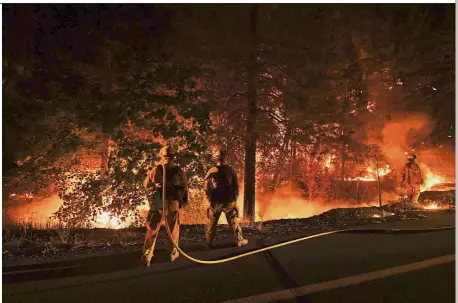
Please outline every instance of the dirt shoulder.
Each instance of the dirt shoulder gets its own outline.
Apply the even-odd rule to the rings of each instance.
[[[24,264],[29,264],[95,257],[100,256],[140,252],[143,244],[144,228],[134,228],[121,230],[100,229],[86,230],[54,230],[29,231],[28,236],[11,236],[9,241],[2,243],[3,252],[2,256],[3,267]],[[337,209],[310,218],[277,220],[243,225],[244,233],[247,238],[255,240],[263,239],[265,243],[271,243],[293,238],[332,230],[351,229],[417,229],[434,228],[455,226],[455,210],[419,211],[410,211],[399,213],[384,213],[376,208],[361,208],[359,209]],[[203,245],[205,227],[201,225],[183,225],[181,229],[180,242],[183,248]],[[217,245],[227,246],[231,244],[233,240],[231,231],[227,225],[218,225]],[[169,249],[170,245],[164,229],[159,235],[157,249]]]

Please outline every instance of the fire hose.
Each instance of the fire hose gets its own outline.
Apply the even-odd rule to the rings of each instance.
[[[401,230],[389,229],[347,229],[330,231],[303,237],[299,238],[276,244],[240,254],[235,256],[225,258],[216,260],[201,260],[193,257],[184,252],[174,240],[168,224],[167,215],[168,210],[167,206],[166,197],[166,172],[165,165],[161,163],[163,170],[162,199],[163,214],[167,233],[169,239],[175,248],[178,252],[191,261],[197,263],[210,265],[211,264],[217,264],[224,263],[259,253],[276,248],[292,244],[311,239],[329,235],[334,234],[347,232],[373,232],[375,231],[380,232],[396,232]],[[452,227],[434,228],[418,230],[416,231],[429,231],[453,229],[456,227]]]

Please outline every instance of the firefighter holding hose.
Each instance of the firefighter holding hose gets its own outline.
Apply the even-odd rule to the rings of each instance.
[[[244,239],[242,235],[242,231],[239,218],[239,211],[237,205],[237,200],[239,192],[239,185],[235,171],[229,166],[225,164],[226,154],[225,150],[218,148],[213,153],[213,158],[217,165],[213,167],[208,171],[205,180],[205,187],[204,189],[206,197],[210,204],[207,213],[208,221],[206,231],[206,244],[209,248],[213,248],[213,243],[216,233],[218,221],[222,212],[224,212],[228,223],[232,229],[235,237],[235,244],[239,247],[248,244],[248,240]]]
[[[160,151],[161,162],[148,173],[146,178],[143,183],[144,187],[151,190],[148,196],[148,200],[150,207],[146,226],[147,230],[144,243],[143,254],[143,260],[146,266],[149,267],[154,253],[155,245],[160,228],[164,220],[164,210],[162,205],[163,169],[165,167],[166,177],[166,202],[167,208],[166,212],[168,225],[172,235],[173,240],[178,244],[179,238],[180,210],[187,202],[187,195],[188,189],[186,173],[179,166],[174,163],[175,153],[170,146],[165,146]],[[178,250],[174,247],[170,256],[170,260],[173,261],[180,256]]]
[[[408,193],[408,201],[414,205],[418,205],[418,199],[420,195],[420,189],[424,182],[419,165],[415,163],[416,155],[414,154],[409,154],[407,158],[408,162],[404,166],[402,173],[402,183],[407,187]]]

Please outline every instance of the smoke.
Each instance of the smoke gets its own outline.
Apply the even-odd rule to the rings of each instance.
[[[417,155],[419,158],[419,164],[422,169],[441,176],[449,183],[455,183],[455,153],[453,147],[449,146],[441,146],[435,149],[427,149],[419,151]]]
[[[420,114],[415,114],[408,116],[399,116],[395,118],[381,127],[378,124],[376,128],[373,123],[369,123],[367,130],[367,134],[368,138],[366,143],[371,144],[378,145],[381,149],[383,153],[388,159],[390,163],[396,167],[400,167],[404,164],[406,157],[406,152],[412,152],[415,145],[420,141],[426,139],[430,132],[432,124],[426,115]]]
[[[273,194],[261,195],[257,201],[257,208],[259,206],[258,219],[263,221],[280,219],[305,218],[321,214],[329,210],[337,208],[344,208],[365,207],[375,205],[377,203],[361,203],[335,200],[331,201],[320,199],[308,200],[304,198],[304,194],[300,189],[292,188],[288,185],[286,185],[277,189]]]
[[[367,135],[366,143],[379,146],[395,173],[399,173],[406,161],[406,153],[415,153],[417,157],[417,162],[420,166],[425,182],[421,190],[428,190],[436,184],[443,183],[455,183],[455,161],[454,146],[425,147],[434,126],[434,122],[427,114],[417,113],[402,113],[397,115],[393,115],[391,121],[380,124],[380,120],[368,124],[365,130]],[[258,194],[256,198],[256,220],[272,220],[286,218],[304,218],[320,214],[334,208],[360,207],[378,205],[377,200],[370,203],[360,203],[344,201],[306,200],[301,190],[296,188],[291,189],[289,184],[277,189],[274,193]],[[392,192],[382,192],[382,202],[395,201],[399,199],[398,193]],[[238,202],[239,208],[243,209],[243,197],[240,197]]]
[[[7,208],[7,214],[9,219],[13,222],[17,222],[24,223],[29,222],[37,225],[44,224],[50,222],[52,214],[58,210],[62,205],[63,201],[59,197],[58,195],[53,195],[42,199],[34,198],[30,201],[18,202],[17,204],[11,205]]]
[[[317,200],[308,200],[304,198],[304,193],[298,188],[291,188],[289,184],[287,184],[276,189],[275,193],[262,193],[257,195],[256,200],[256,221],[263,221],[283,219],[305,218],[321,214],[329,210],[337,208],[345,208],[364,207],[378,205],[377,202],[365,203],[360,203],[334,200],[330,201],[315,199]],[[243,217],[243,188],[240,189],[241,194],[237,200],[240,216]],[[226,224],[227,222],[224,216],[220,217],[219,224]]]
[[[406,160],[406,153],[414,153],[417,157],[417,161],[422,169],[428,171],[441,175],[449,179],[454,180],[455,172],[455,158],[453,146],[439,146],[434,148],[426,147],[425,143],[428,139],[434,126],[434,121],[425,114],[417,113],[414,114],[404,113],[393,116],[393,119],[381,126],[377,122],[369,123],[366,129],[367,139],[367,144],[373,144],[378,145],[392,166],[399,172]]]

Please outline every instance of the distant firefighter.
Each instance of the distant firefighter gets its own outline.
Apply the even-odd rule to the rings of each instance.
[[[209,248],[213,247],[213,243],[216,233],[218,221],[222,212],[224,212],[228,223],[232,228],[235,238],[235,244],[239,247],[248,244],[248,240],[243,238],[239,218],[239,211],[236,203],[239,193],[239,186],[236,174],[232,168],[225,164],[226,152],[221,149],[216,149],[213,154],[213,158],[217,164],[208,171],[205,180],[205,193],[206,197],[210,203],[207,213],[208,221],[206,232],[206,243]]]
[[[166,200],[168,209],[167,212],[167,219],[174,241],[178,244],[179,238],[180,208],[187,203],[187,194],[188,190],[186,173],[181,168],[174,163],[175,154],[171,147],[165,146],[160,151],[161,163],[165,165],[166,173]],[[143,259],[146,266],[150,266],[151,260],[154,254],[154,250],[159,230],[164,220],[164,211],[162,207],[163,169],[162,165],[158,165],[149,172],[143,184],[146,189],[152,189],[148,197],[150,208],[146,225],[147,229],[143,251]],[[173,261],[180,255],[174,246],[169,260]]]
[[[415,163],[416,155],[410,153],[407,158],[408,160],[404,167],[402,171],[402,183],[407,187],[408,193],[408,198],[410,203],[416,204],[418,203],[418,199],[420,195],[420,188],[424,183],[419,165]]]

